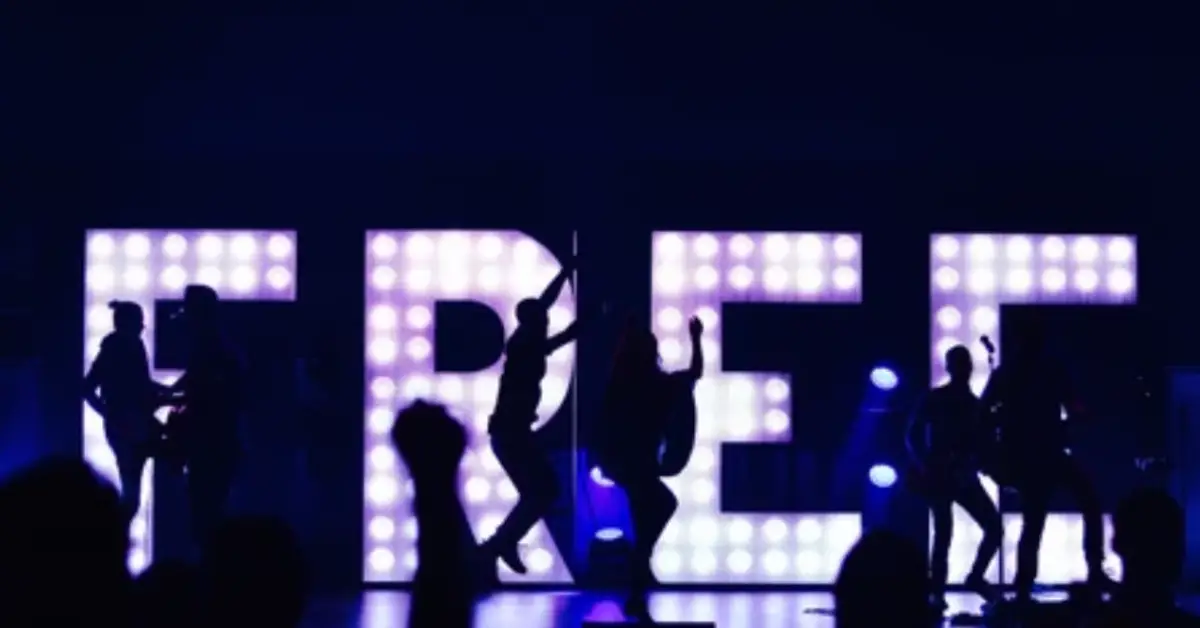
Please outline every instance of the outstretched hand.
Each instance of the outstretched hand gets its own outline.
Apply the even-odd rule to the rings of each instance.
[[[689,321],[688,329],[690,334],[693,339],[698,339],[704,331],[704,327],[702,321],[697,317],[692,317]]]

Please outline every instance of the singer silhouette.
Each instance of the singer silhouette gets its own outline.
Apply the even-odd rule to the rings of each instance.
[[[1053,357],[1047,347],[1044,333],[1038,324],[1032,324],[1015,336],[1015,343],[1005,360],[992,374],[982,398],[983,407],[994,410],[994,421],[999,427],[1005,482],[1018,492],[1021,499],[1023,526],[1018,546],[1015,588],[1020,599],[1028,599],[1037,575],[1039,550],[1053,492],[1061,486],[1073,494],[1084,521],[1083,542],[1090,583],[1105,589],[1111,584],[1103,570],[1103,529],[1101,505],[1090,480],[1068,450],[1067,422],[1061,416],[1066,408],[1069,420],[1076,419],[1081,407],[1073,393],[1066,367]]]
[[[516,309],[518,326],[506,344],[504,364],[495,407],[489,421],[489,431],[494,454],[519,493],[518,503],[482,548],[485,555],[501,560],[517,574],[527,573],[518,548],[519,542],[547,512],[561,492],[553,468],[533,430],[541,397],[541,381],[545,375],[548,356],[574,340],[578,329],[577,321],[553,337],[549,337],[549,309],[558,298],[572,271],[573,264],[568,263],[538,298],[521,300]]]
[[[121,502],[127,521],[131,522],[140,507],[141,481],[144,467],[161,436],[162,429],[153,414],[168,393],[168,388],[152,380],[147,352],[140,337],[144,329],[144,315],[140,306],[132,302],[114,301],[108,304],[113,313],[114,331],[104,338],[97,356],[85,376],[84,398],[88,405],[103,418],[105,434],[116,460],[121,487]]]
[[[952,505],[958,502],[984,531],[971,571],[965,582],[966,587],[989,600],[995,599],[996,594],[985,579],[986,570],[1000,547],[1002,532],[1000,516],[979,479],[979,451],[987,434],[980,421],[981,405],[969,385],[974,360],[966,346],[957,345],[944,355],[950,382],[929,392],[916,411],[909,426],[906,443],[911,457],[921,470],[933,518],[934,536],[930,564],[931,588],[935,604],[945,609],[944,597],[948,568],[948,558],[953,532]]]

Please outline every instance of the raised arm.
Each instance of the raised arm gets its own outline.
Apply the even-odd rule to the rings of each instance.
[[[687,377],[694,381],[700,379],[703,374],[704,357],[702,347],[701,338],[703,331],[703,325],[699,318],[693,317],[689,322],[689,332],[691,339],[691,360],[689,366],[685,372]]]
[[[547,286],[538,298],[542,306],[548,310],[557,300],[563,288],[572,275],[574,268],[573,260],[566,262],[561,270]]]
[[[576,340],[578,336],[579,324],[579,320],[573,322],[564,330],[552,336],[547,340],[546,351],[546,355],[552,354],[566,345]]]

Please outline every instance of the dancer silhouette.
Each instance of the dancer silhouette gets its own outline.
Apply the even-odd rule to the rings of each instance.
[[[1103,527],[1101,506],[1091,481],[1077,461],[1068,452],[1067,422],[1062,419],[1063,409],[1067,411],[1069,420],[1075,420],[1083,409],[1072,392],[1066,367],[1053,357],[1047,347],[1044,331],[1035,323],[1020,332],[1008,356],[992,375],[981,399],[984,409],[995,409],[993,416],[1000,429],[1006,480],[1020,495],[1024,527],[1018,544],[1015,586],[1019,601],[1028,601],[1038,570],[1038,557],[1052,493],[1062,485],[1073,494],[1083,518],[1083,546],[1091,584],[1106,588],[1111,584],[1103,570]]]
[[[691,363],[686,370],[672,373],[664,372],[659,363],[657,339],[649,329],[634,322],[627,326],[614,362],[612,378],[606,396],[603,422],[595,442],[597,463],[604,474],[625,491],[628,500],[634,536],[630,562],[630,595],[626,605],[626,614],[637,619],[648,619],[646,594],[655,582],[650,561],[654,548],[678,506],[678,500],[662,480],[662,453],[672,429],[671,422],[683,403],[691,403],[691,391],[703,372],[703,356],[700,341],[704,325],[694,317],[689,324],[692,349]]]
[[[222,332],[219,320],[219,300],[215,291],[208,286],[192,285],[185,290],[183,317],[187,326],[190,346],[185,373],[171,389],[182,395],[179,409],[168,419],[167,436],[178,462],[187,466],[187,490],[194,537],[201,546],[205,545],[221,521],[237,469],[240,455],[239,421],[242,409],[242,373],[241,360]]]
[[[153,415],[168,393],[168,389],[152,380],[148,356],[141,339],[144,328],[144,315],[140,306],[132,302],[114,301],[108,304],[113,313],[114,331],[103,339],[99,352],[85,376],[84,398],[88,405],[104,419],[105,436],[115,456],[121,487],[121,503],[128,523],[135,517],[140,505],[141,481],[144,468],[161,436],[162,427]]]
[[[505,359],[496,402],[489,424],[493,452],[519,493],[518,503],[482,548],[484,553],[502,561],[517,574],[527,573],[518,549],[519,542],[546,513],[558,496],[559,488],[554,471],[543,448],[534,435],[533,429],[541,396],[541,381],[546,373],[547,357],[576,338],[579,321],[550,338],[548,312],[571,275],[573,264],[568,263],[538,298],[521,300],[516,309],[518,326],[506,344]]]
[[[947,577],[949,550],[953,533],[952,505],[957,502],[976,521],[984,532],[974,563],[965,583],[967,588],[993,601],[997,594],[985,580],[986,570],[1000,547],[1002,532],[1000,516],[979,479],[979,455],[985,432],[981,424],[981,405],[969,386],[973,365],[972,355],[965,346],[957,345],[944,355],[951,382],[931,390],[919,407],[909,426],[906,443],[911,456],[920,469],[933,517],[934,535],[932,554],[930,561],[931,587],[935,605],[945,608],[944,595]]]

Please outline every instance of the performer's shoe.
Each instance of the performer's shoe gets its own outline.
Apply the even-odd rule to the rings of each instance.
[[[510,569],[515,573],[523,575],[527,573],[527,568],[523,562],[517,545],[507,544],[502,545],[493,538],[485,543],[483,546],[484,551],[499,559]]]
[[[990,603],[994,603],[1002,597],[998,589],[989,583],[983,575],[969,575],[964,583],[966,589],[984,598],[985,602]]]
[[[1117,583],[1102,569],[1097,568],[1090,571],[1089,576],[1086,582],[1087,588],[1094,594],[1101,596],[1113,592],[1117,587]]]
[[[649,612],[648,602],[644,594],[634,594],[629,597],[624,604],[623,612],[627,620],[639,623],[653,623],[653,619]]]

